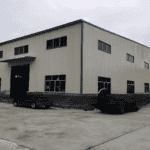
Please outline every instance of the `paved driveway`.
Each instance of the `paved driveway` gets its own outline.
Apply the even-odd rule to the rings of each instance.
[[[18,109],[11,104],[0,103],[0,139],[8,141],[17,144],[18,146],[18,150],[28,149],[37,150],[101,150],[113,150],[111,149],[120,150],[134,150],[132,149],[141,150],[141,149],[146,150],[150,149],[150,106],[141,109],[137,112],[128,113],[121,115],[114,115],[102,114],[99,110],[89,111],[78,110],[74,109],[70,109],[52,108],[47,110],[43,109],[39,109],[33,110],[29,108],[18,107]],[[7,147],[7,150],[12,146],[0,142],[1,147]],[[17,147],[13,145],[14,149]]]

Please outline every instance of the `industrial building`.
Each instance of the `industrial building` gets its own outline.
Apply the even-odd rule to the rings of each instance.
[[[69,23],[35,33],[14,39],[0,43],[0,87],[1,91],[7,90],[12,96],[15,91],[42,92],[70,93],[75,94],[95,94],[102,88],[107,88],[108,91],[113,94],[140,93],[149,92],[150,74],[149,66],[150,54],[150,48],[134,41],[121,36],[101,28],[83,20],[78,20]]]

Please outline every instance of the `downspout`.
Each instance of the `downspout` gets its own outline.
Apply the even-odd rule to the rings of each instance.
[[[84,38],[83,40],[84,36],[84,22],[82,22],[81,25],[81,68],[80,81],[80,94],[83,94],[83,44]]]

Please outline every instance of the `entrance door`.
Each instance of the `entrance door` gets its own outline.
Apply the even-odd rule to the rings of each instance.
[[[11,75],[10,88],[11,86],[10,91],[10,97],[12,98],[17,97],[21,97],[26,94],[26,93],[29,89],[29,64],[25,64],[27,65],[13,66],[11,68]]]

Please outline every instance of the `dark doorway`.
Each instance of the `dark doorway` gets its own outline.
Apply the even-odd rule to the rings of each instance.
[[[30,68],[29,64],[24,65],[12,66],[11,67],[11,74],[10,89],[10,97],[12,98],[25,96],[26,93],[29,89],[29,66]]]

